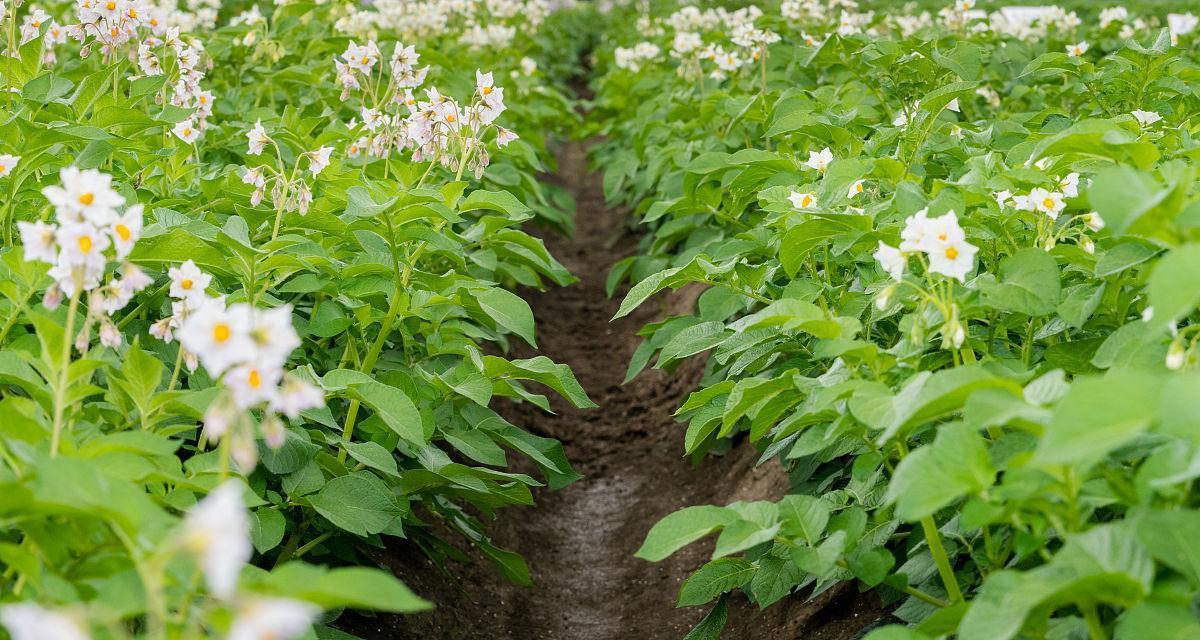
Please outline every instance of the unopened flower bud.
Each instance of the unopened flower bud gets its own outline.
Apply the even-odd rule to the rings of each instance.
[[[1168,350],[1165,363],[1167,368],[1171,370],[1178,370],[1182,368],[1186,360],[1187,353],[1182,344],[1178,341],[1173,341]]]

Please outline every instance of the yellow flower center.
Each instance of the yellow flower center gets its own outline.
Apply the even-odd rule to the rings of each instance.
[[[213,338],[216,343],[221,344],[227,341],[231,335],[231,330],[228,324],[222,323],[216,323],[213,328]]]
[[[185,290],[191,290],[194,283],[192,279],[185,278],[180,281],[180,287]]]
[[[261,387],[262,383],[261,375],[257,369],[250,369],[247,379],[247,382],[251,388],[257,389]]]
[[[806,207],[810,206],[812,202],[812,198],[810,196],[806,195],[801,200],[802,207]]]
[[[449,114],[447,117],[447,122],[448,122],[452,123],[456,121],[456,116],[453,114]]]
[[[1043,207],[1047,209],[1053,209],[1055,206],[1055,201],[1051,198],[1045,198],[1043,201]]]
[[[128,242],[132,237],[132,233],[130,229],[125,225],[120,223],[115,226],[115,230],[122,241]]]
[[[106,8],[111,11],[116,9],[117,5],[116,2],[114,2],[110,0],[110,1],[106,3]]]
[[[183,133],[185,137],[188,137],[192,135],[192,130],[190,127],[186,127],[183,129]]]
[[[949,235],[945,232],[943,232],[937,235],[939,241],[946,241]]]
[[[959,253],[956,247],[952,246],[948,246],[944,252],[947,259],[952,260],[956,259]]]
[[[79,203],[86,206],[91,205],[94,201],[95,197],[92,192],[87,192],[80,195],[78,199]]]
[[[6,165],[0,164],[0,174],[2,174],[6,173],[7,169]]]
[[[490,95],[493,91],[493,87],[487,86],[489,87],[483,87],[482,92],[485,95]]]
[[[855,187],[855,191],[858,193],[862,193],[863,191],[863,186],[861,182],[860,183],[856,183]]]
[[[129,17],[132,18],[136,19],[138,17],[138,13],[136,8],[130,8],[129,12],[128,13]]]
[[[84,235],[79,237],[78,241],[78,245],[81,253],[85,254],[90,253],[93,247],[93,242],[90,236]]]

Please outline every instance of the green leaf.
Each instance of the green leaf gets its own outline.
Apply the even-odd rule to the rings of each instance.
[[[519,296],[507,290],[500,288],[490,288],[475,294],[475,297],[483,311],[500,326],[516,334],[525,340],[530,345],[536,347],[534,316],[527,302]]]
[[[718,640],[727,622],[728,616],[728,608],[727,599],[722,597],[697,625],[690,630],[683,640]]]
[[[661,561],[683,547],[738,520],[738,513],[723,507],[703,505],[686,507],[667,516],[653,526],[635,556],[653,562]]]
[[[251,513],[251,539],[256,550],[261,554],[273,549],[279,545],[284,535],[286,524],[284,516],[275,508],[263,508],[254,509]]]
[[[463,212],[482,209],[493,210],[507,215],[512,218],[522,220],[529,217],[531,209],[507,191],[497,191],[477,190],[470,193],[459,205],[459,210]]]
[[[1165,325],[1176,321],[1192,312],[1200,301],[1200,244],[1187,244],[1173,250],[1158,261],[1148,281],[1149,302],[1154,309],[1154,321]]]
[[[969,424],[940,425],[933,443],[915,449],[899,462],[888,488],[887,501],[897,503],[896,515],[906,521],[915,521],[932,514],[963,496],[977,493],[991,486],[995,476],[984,441]]]
[[[722,558],[707,563],[688,578],[681,587],[677,603],[677,607],[701,605],[708,602],[720,595],[747,583],[752,577],[755,570],[753,563],[741,558]]]
[[[344,369],[337,369],[326,374],[322,379],[322,383],[328,391],[341,391],[369,406],[392,431],[410,443],[421,446],[427,443],[427,436],[420,413],[404,391],[378,381],[371,377],[356,371]]]
[[[1061,287],[1057,263],[1047,252],[1037,248],[1026,248],[1000,261],[1001,282],[982,286],[984,304],[995,309],[1016,312],[1031,316],[1039,316],[1054,313],[1061,294]]]
[[[262,580],[261,590],[276,594],[312,602],[326,609],[348,607],[399,613],[411,613],[431,609],[432,604],[418,597],[399,580],[377,569],[358,567],[327,569],[298,562],[290,562],[274,570]]]
[[[360,536],[365,536],[382,532],[401,513],[388,486],[369,472],[359,472],[331,479],[316,495],[308,497],[314,509],[332,523],[342,529]]]
[[[392,453],[376,442],[345,442],[341,444],[350,456],[367,467],[372,468],[394,477],[400,476],[396,461]]]
[[[1124,371],[1114,371],[1106,377],[1076,379],[1066,396],[1055,408],[1049,425],[1039,444],[1035,457],[1037,461],[1046,464],[1086,465],[1094,462],[1113,449],[1127,442],[1150,426],[1161,390],[1162,382],[1155,376]]]
[[[1184,576],[1195,586],[1200,586],[1200,539],[1196,534],[1200,529],[1200,512],[1192,510],[1167,511],[1150,510],[1136,516],[1135,520],[1137,537],[1149,552],[1159,561],[1177,571]]]

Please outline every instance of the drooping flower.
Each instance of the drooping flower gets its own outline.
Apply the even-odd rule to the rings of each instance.
[[[184,518],[182,545],[196,555],[201,563],[209,590],[219,599],[229,599],[234,595],[241,570],[251,558],[253,550],[250,538],[250,524],[242,493],[242,485],[236,481],[230,480],[216,488],[190,510]]]
[[[907,266],[907,257],[902,251],[885,243],[880,240],[878,247],[873,256],[880,264],[887,273],[897,280],[901,279]]]
[[[259,155],[271,141],[262,125],[261,120],[257,120],[251,131],[247,133],[247,137],[249,146],[248,155]]]
[[[292,599],[278,598],[253,599],[240,608],[231,626],[228,640],[289,640],[307,632],[321,611],[318,607],[310,603]]]
[[[18,602],[0,607],[0,622],[10,634],[13,640],[88,640],[89,635],[80,621],[69,615],[48,609],[32,602]]]

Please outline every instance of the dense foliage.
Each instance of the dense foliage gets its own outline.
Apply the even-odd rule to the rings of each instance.
[[[592,405],[568,369],[545,358],[506,358],[511,339],[535,343],[532,312],[513,289],[565,285],[574,279],[521,225],[530,219],[568,230],[572,203],[535,176],[553,162],[546,140],[576,121],[557,80],[575,66],[560,56],[578,20],[554,17],[540,0],[433,5],[286,2],[270,7],[129,0],[83,0],[30,6],[6,1],[0,108],[0,234],[0,461],[0,594],[0,620],[15,638],[311,637],[313,621],[334,619],[343,606],[409,612],[430,606],[368,560],[363,551],[403,537],[441,562],[473,546],[515,582],[530,580],[524,559],[491,543],[482,519],[505,505],[532,503],[531,486],[561,487],[577,479],[559,444],[505,421],[490,408],[500,396],[549,406],[530,381],[584,407]],[[507,470],[513,454],[531,458],[543,479]]]
[[[1111,7],[1083,17],[1067,10],[1007,9],[990,13],[969,0],[933,12],[859,12],[852,2],[792,2],[733,10],[668,7],[637,15],[638,30],[612,29],[593,122],[609,139],[597,152],[609,199],[631,205],[647,233],[639,255],[617,265],[610,283],[633,282],[619,316],[661,292],[697,282],[705,288],[694,311],[647,325],[629,377],[651,365],[670,370],[683,358],[708,354],[704,382],[679,408],[688,454],[699,456],[752,445],[790,470],[792,493],[779,501],[690,506],[670,515],[650,531],[638,555],[653,562],[718,531],[712,559],[680,589],[679,606],[716,604],[689,638],[715,638],[726,623],[728,592],[739,590],[764,607],[797,592],[812,596],[845,579],[875,590],[909,626],[876,630],[870,638],[1135,638],[1194,637],[1200,630],[1194,607],[1198,592],[1195,483],[1198,446],[1195,308],[1200,299],[1195,133],[1200,111],[1194,17]]]

